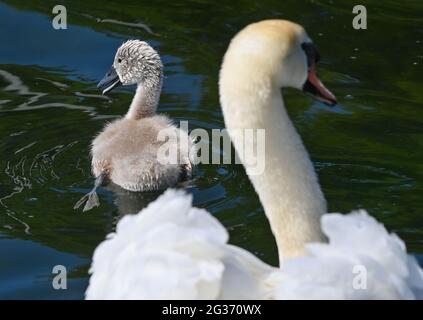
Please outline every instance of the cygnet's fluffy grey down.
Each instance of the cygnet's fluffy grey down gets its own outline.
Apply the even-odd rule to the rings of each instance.
[[[193,164],[190,155],[195,150],[192,141],[185,131],[175,126],[167,116],[155,114],[159,100],[163,78],[163,67],[160,57],[156,51],[145,42],[137,40],[131,40],[126,42],[118,49],[111,69],[98,85],[104,95],[120,84],[124,85],[137,84],[137,90],[127,113],[124,117],[107,124],[97,137],[93,140],[91,149],[92,161],[92,171],[97,180],[93,190],[78,201],[74,208],[78,208],[86,201],[84,212],[100,204],[95,189],[105,182],[110,181],[127,190],[134,191],[147,191],[164,189],[191,175]],[[168,149],[176,150],[176,161],[167,163],[158,160],[165,144]],[[165,139],[158,139],[160,131]]]

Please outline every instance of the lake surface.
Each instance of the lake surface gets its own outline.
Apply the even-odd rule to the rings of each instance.
[[[90,141],[106,122],[124,114],[131,101],[133,88],[121,88],[112,92],[109,97],[102,97],[95,86],[111,65],[117,47],[127,39],[135,38],[149,41],[160,53],[165,65],[166,77],[159,110],[177,121],[189,120],[190,130],[197,128],[211,129],[224,127],[218,99],[218,72],[222,56],[232,36],[248,23],[267,18],[285,18],[301,23],[317,45],[322,56],[319,72],[324,82],[338,97],[339,106],[329,108],[293,90],[284,91],[288,110],[312,157],[331,212],[348,212],[353,209],[365,208],[405,241],[409,252],[421,260],[423,252],[423,88],[423,1],[361,1],[368,9],[368,30],[354,30],[351,25],[353,1],[236,1],[218,5],[213,1],[184,1],[182,5],[172,1],[62,1],[68,12],[68,30],[52,29],[52,9],[57,1],[0,1],[0,299],[82,299],[88,282],[88,271],[94,249],[114,228],[121,215],[139,210],[161,193],[132,194],[118,190],[100,189],[101,206],[87,213],[72,210],[74,203],[92,187],[89,151]],[[188,183],[188,190],[194,194],[194,204],[211,212],[229,229],[232,243],[250,250],[269,263],[277,264],[277,251],[260,203],[241,165],[200,165],[193,180]],[[68,271],[68,290],[53,290],[52,285],[52,270],[55,265],[64,265]]]

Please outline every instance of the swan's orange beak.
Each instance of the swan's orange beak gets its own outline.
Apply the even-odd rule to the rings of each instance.
[[[336,97],[327,89],[317,76],[316,71],[316,64],[312,63],[311,67],[309,69],[308,77],[303,87],[303,91],[309,94],[314,98],[330,106],[336,105],[337,103]]]

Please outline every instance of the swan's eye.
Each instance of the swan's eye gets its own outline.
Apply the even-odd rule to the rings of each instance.
[[[118,58],[118,63],[121,63],[122,61],[122,59],[120,58]]]
[[[320,55],[317,50],[313,43],[309,42],[305,43],[302,43],[301,46],[304,51],[307,58],[307,63],[309,68],[313,63],[317,64],[318,63],[320,59]]]

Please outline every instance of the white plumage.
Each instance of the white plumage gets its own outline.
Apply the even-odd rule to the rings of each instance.
[[[95,251],[91,271],[92,275],[86,294],[86,299],[404,299],[423,298],[423,272],[413,257],[406,254],[404,243],[394,234],[389,234],[384,227],[364,211],[357,211],[348,215],[327,214],[322,217],[322,228],[330,243],[313,243],[307,245],[308,256],[287,259],[282,270],[265,264],[246,250],[228,244],[228,232],[208,211],[192,207],[192,196],[176,190],[169,190],[138,214],[125,216],[117,225],[116,233],[112,233]],[[367,271],[366,290],[360,282],[358,289],[354,289],[354,279],[363,268]]]

